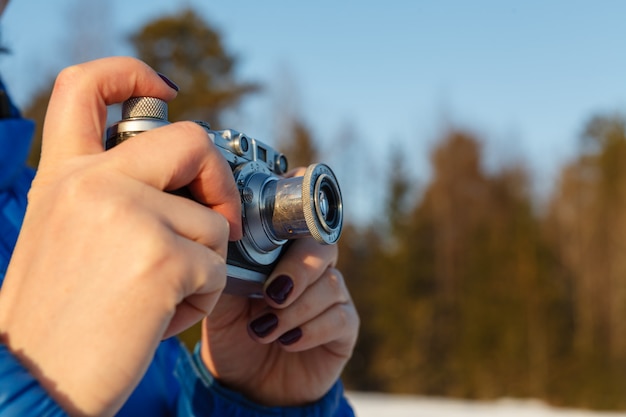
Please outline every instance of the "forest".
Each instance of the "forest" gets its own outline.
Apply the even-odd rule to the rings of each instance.
[[[360,337],[354,355],[343,375],[347,389],[477,399],[494,399],[503,397],[538,398],[555,405],[599,409],[626,409],[626,210],[626,117],[618,113],[590,115],[581,139],[580,153],[560,170],[557,183],[545,201],[538,202],[527,166],[512,163],[493,170],[485,168],[485,140],[470,130],[450,126],[442,132],[430,154],[431,176],[416,192],[405,155],[393,154],[384,183],[385,206],[368,224],[356,224],[347,219],[340,243],[340,268],[346,278],[361,317]],[[224,112],[236,107],[253,94],[263,94],[263,85],[235,77],[236,60],[234,52],[225,50],[218,32],[189,9],[175,15],[161,18],[142,27],[129,39],[138,57],[178,82],[182,94],[170,105],[170,120],[203,119],[220,129]],[[318,161],[321,149],[303,119],[288,120],[289,132],[277,140],[294,167]],[[24,113],[42,124],[50,89],[36,95]],[[191,346],[197,339],[197,328],[180,336]],[[40,144],[34,145],[29,162],[36,167]],[[349,158],[333,163],[350,164]]]

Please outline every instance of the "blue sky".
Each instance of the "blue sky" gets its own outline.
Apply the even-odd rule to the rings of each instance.
[[[341,181],[354,182],[353,190],[346,193],[356,208],[373,198],[362,190],[372,184],[364,178],[385,173],[390,145],[402,147],[419,183],[426,182],[429,170],[428,154],[437,136],[447,124],[472,129],[484,138],[488,163],[495,164],[522,158],[533,170],[536,187],[547,190],[561,166],[577,152],[579,134],[587,120],[594,114],[626,111],[626,2],[615,1],[420,1],[322,0],[310,3],[281,0],[216,2],[207,0],[111,0],[107,1],[61,0],[12,0],[2,20],[2,38],[15,52],[0,60],[0,70],[20,105],[26,103],[34,90],[65,65],[73,63],[79,28],[87,21],[101,44],[89,59],[104,54],[130,54],[124,38],[150,20],[186,6],[193,8],[220,30],[230,51],[240,56],[240,77],[261,82],[268,86],[267,92],[253,99],[232,117],[234,127],[270,143],[275,135],[277,104],[288,90],[292,95],[287,107],[304,118],[329,155],[345,145],[340,138],[348,131],[359,139],[351,145],[359,165],[337,169]],[[82,3],[91,5],[77,7],[87,15],[83,20],[71,9]]]

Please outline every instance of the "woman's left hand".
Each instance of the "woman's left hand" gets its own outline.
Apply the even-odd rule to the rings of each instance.
[[[335,245],[320,245],[312,239],[295,240],[280,261],[266,283],[264,299],[253,299],[223,294],[211,314],[204,320],[201,354],[204,362],[213,375],[223,384],[264,405],[279,406],[303,405],[320,399],[334,384],[351,355],[357,339],[359,318],[341,273],[335,267],[338,249]]]

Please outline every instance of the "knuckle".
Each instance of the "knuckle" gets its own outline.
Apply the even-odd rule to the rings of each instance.
[[[209,270],[218,275],[222,275],[222,273],[226,274],[226,260],[221,255],[218,251],[211,248],[206,248],[207,254],[203,257],[205,264],[205,269]]]
[[[56,197],[67,204],[74,204],[78,202],[85,204],[96,202],[105,205],[112,205],[111,199],[103,198],[102,190],[106,189],[106,177],[97,175],[89,170],[82,170],[78,172],[72,172],[56,182],[55,190],[54,190]]]
[[[219,224],[219,233],[221,237],[220,241],[223,242],[224,249],[226,249],[228,239],[230,232],[230,225],[228,221],[224,216],[220,215],[219,216],[220,219]]]
[[[85,72],[81,65],[75,65],[69,66],[61,70],[57,76],[55,83],[55,89],[62,88],[73,85],[84,77]]]
[[[354,307],[347,305],[343,305],[339,310],[338,317],[337,315],[338,325],[342,328],[348,329],[352,329],[356,335],[360,326],[360,319]]]
[[[135,239],[132,243],[134,254],[134,258],[138,261],[134,264],[142,271],[137,276],[149,275],[154,271],[171,271],[172,265],[176,265],[176,252],[171,249],[175,247],[175,242],[172,241],[172,236],[168,233],[164,233],[160,227],[156,228],[151,224],[150,217],[147,217],[137,223],[138,229],[144,231],[139,238]]]
[[[346,308],[342,308],[338,309],[337,317],[336,317],[338,328],[344,328],[349,327],[349,326],[352,321],[351,316],[349,312]]]
[[[343,303],[349,300],[347,289],[344,282],[343,277],[340,271],[334,268],[328,268],[326,275],[326,279],[328,284],[331,289],[333,295],[337,298]]]
[[[181,121],[173,124],[174,128],[180,130],[180,134],[186,137],[187,145],[196,148],[195,150],[202,152],[208,151],[211,147],[209,137],[203,127],[192,121]]]
[[[133,194],[125,192],[113,192],[109,177],[101,175],[95,172],[86,172],[79,175],[72,175],[59,183],[56,190],[57,198],[61,199],[61,205],[88,213],[90,217],[103,227],[116,224],[120,227],[126,226],[139,229],[143,231],[154,230],[154,218],[150,216],[142,216],[138,215],[140,204]]]
[[[155,233],[148,239],[140,239],[132,244],[133,257],[134,261],[131,265],[132,270],[128,276],[132,279],[132,286],[142,289],[148,293],[156,292],[161,297],[171,298],[170,302],[174,304],[179,301],[181,294],[194,292],[185,290],[187,284],[184,278],[190,274],[186,267],[189,263],[185,262],[184,254],[177,250],[172,237],[166,233]]]
[[[227,280],[226,274],[227,274],[226,266],[226,262],[219,262],[215,267],[215,274],[207,274],[207,279],[211,281],[211,286],[214,292],[223,292],[226,286]]]
[[[222,292],[226,285],[226,263],[224,258],[219,254],[206,247],[199,257],[194,260],[192,269],[194,288],[189,288],[187,292],[192,293],[197,292],[213,294]]]

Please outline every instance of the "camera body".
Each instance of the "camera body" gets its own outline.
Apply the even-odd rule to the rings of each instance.
[[[263,285],[288,243],[295,238],[312,237],[321,244],[333,244],[340,238],[343,222],[343,206],[340,188],[333,171],[326,164],[314,164],[309,166],[302,177],[285,177],[288,167],[288,160],[283,154],[250,136],[231,129],[221,130],[212,130],[207,122],[195,121],[206,130],[208,136],[230,165],[241,199],[243,238],[235,242],[229,242],[227,261],[227,281],[225,292],[230,294],[261,298]],[[158,98],[148,97],[132,97],[122,105],[122,119],[107,129],[106,148],[109,149],[142,132],[163,126],[169,123],[167,119],[167,104]],[[192,197],[183,189],[175,193]]]

